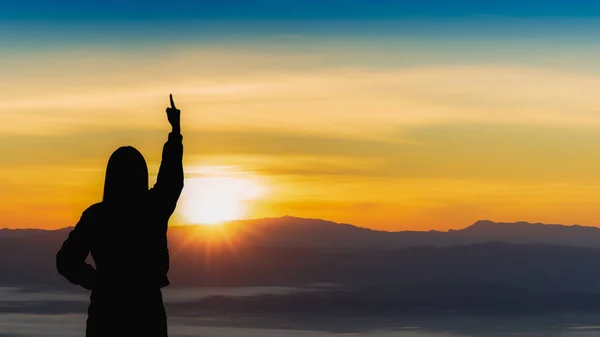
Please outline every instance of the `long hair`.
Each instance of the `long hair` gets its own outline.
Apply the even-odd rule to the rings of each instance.
[[[148,190],[148,168],[145,160],[142,154],[136,148],[129,146],[123,146],[114,151],[110,157],[107,166],[104,187],[103,201],[112,202],[120,202],[135,201],[136,198]]]

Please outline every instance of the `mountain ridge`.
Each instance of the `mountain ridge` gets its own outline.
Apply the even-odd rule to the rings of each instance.
[[[225,221],[224,225],[241,222],[272,221],[283,220],[306,221],[316,221],[330,224],[347,226],[359,229],[362,229],[374,232],[389,233],[429,233],[433,232],[440,233],[448,233],[464,231],[480,227],[519,225],[570,228],[580,228],[596,230],[600,231],[600,227],[596,226],[573,224],[569,225],[561,224],[554,224],[538,222],[521,221],[509,222],[500,222],[487,219],[477,220],[472,224],[460,229],[437,230],[433,229],[429,230],[402,230],[390,231],[370,228],[343,222],[338,222],[319,218],[301,217],[289,215],[275,217],[253,218]],[[57,231],[70,229],[74,226],[69,226],[65,227],[48,229],[30,227],[26,228],[7,228],[9,227],[0,228],[0,234],[4,231],[9,232],[27,231],[31,232],[38,231]],[[203,226],[201,225],[176,225],[169,228]]]
[[[443,231],[416,231],[412,230],[394,231],[384,231],[314,218],[304,218],[287,215],[286,216],[229,221],[219,226],[205,226],[181,225],[169,227],[169,238],[176,240],[192,237],[198,242],[208,241],[212,242],[225,240],[240,245],[257,244],[290,247],[333,248],[385,248],[392,249],[422,246],[444,247],[487,242],[504,242],[518,244],[545,244],[600,248],[600,228],[591,226],[534,223],[523,221],[510,223],[487,220],[480,220],[462,229]],[[63,238],[72,227],[56,229],[0,229],[0,240],[16,238],[59,236]]]

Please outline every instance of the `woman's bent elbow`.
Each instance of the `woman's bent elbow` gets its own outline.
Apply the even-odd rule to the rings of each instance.
[[[56,260],[55,262],[56,268],[59,274],[67,279],[67,275],[69,275],[69,271],[70,269],[69,264],[66,260],[62,251],[59,251],[56,255]]]

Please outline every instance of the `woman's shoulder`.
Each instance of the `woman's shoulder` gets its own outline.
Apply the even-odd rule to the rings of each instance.
[[[95,217],[103,213],[104,211],[105,206],[103,202],[100,202],[93,204],[90,206],[85,210],[83,212],[82,216],[87,217]]]

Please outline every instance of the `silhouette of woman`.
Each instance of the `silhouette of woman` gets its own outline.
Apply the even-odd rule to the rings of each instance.
[[[91,291],[86,331],[86,337],[129,336],[167,336],[167,319],[160,289],[168,285],[169,253],[167,245],[167,226],[183,188],[184,181],[182,161],[183,149],[180,127],[180,113],[170,96],[171,106],[166,111],[172,129],[163,148],[162,159],[156,183],[153,188],[148,189],[148,169],[144,158],[138,150],[129,146],[119,148],[110,157],[106,171],[103,201],[95,204],[86,209],[56,255],[56,265],[59,273],[70,282]],[[96,268],[85,262],[90,252]]]

